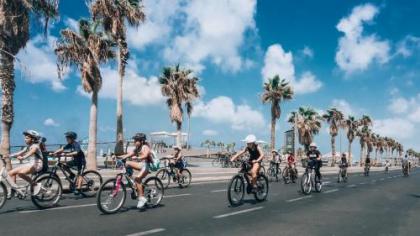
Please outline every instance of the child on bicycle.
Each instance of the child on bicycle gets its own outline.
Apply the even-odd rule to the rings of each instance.
[[[173,160],[171,161],[170,166],[171,168],[175,167],[176,169],[176,175],[179,180],[180,174],[180,169],[181,171],[184,167],[182,151],[180,147],[176,146],[173,147],[173,148],[175,151],[174,155],[172,156]]]
[[[152,161],[152,154],[151,149],[149,145],[146,140],[147,140],[145,133],[136,133],[132,138],[134,141],[135,146],[134,150],[126,154],[127,155],[117,156],[118,159],[124,159],[131,158],[135,160],[131,161],[126,161],[126,166],[141,172],[139,174],[134,180],[136,184],[136,188],[138,193],[138,201],[137,208],[143,208],[147,201],[147,200],[144,196],[144,192],[142,184],[142,180],[149,174],[150,170],[150,164]]]
[[[311,167],[314,167],[316,175],[318,178],[320,182],[322,177],[322,176],[320,172],[320,169],[322,166],[321,154],[317,147],[316,143],[311,143],[309,148],[310,148],[308,152],[307,151],[307,156],[309,159],[308,165]]]
[[[74,192],[75,196],[81,194],[81,189],[83,178],[81,175],[83,174],[86,164],[85,154],[81,148],[80,144],[76,141],[77,139],[77,133],[71,131],[64,133],[67,143],[68,144],[50,154],[52,156],[61,155],[66,157],[70,157],[74,158],[62,167],[66,169],[66,171],[70,173],[70,178],[73,179],[76,177],[69,168],[75,167],[77,168],[77,172],[76,187]]]
[[[294,175],[296,174],[295,167],[295,159],[293,153],[290,151],[288,151],[288,155],[287,160],[289,175]],[[294,178],[292,178],[292,182],[294,183],[295,182]]]
[[[281,162],[281,158],[277,150],[273,149],[272,152],[272,161],[271,159],[270,164],[275,166],[276,170],[276,175],[277,175],[279,171],[279,167]]]
[[[38,132],[33,130],[28,130],[23,132],[25,144],[28,145],[24,149],[16,153],[10,155],[9,158],[13,158],[15,157],[19,160],[29,159],[29,163],[20,166],[15,168],[8,172],[8,182],[15,188],[17,187],[16,182],[16,177],[18,176],[26,181],[30,184],[34,185],[34,189],[33,194],[36,195],[40,192],[41,186],[40,182],[37,184],[33,183],[32,178],[27,175],[30,174],[35,174],[39,172],[43,169],[43,155],[40,148],[38,143],[40,136]]]

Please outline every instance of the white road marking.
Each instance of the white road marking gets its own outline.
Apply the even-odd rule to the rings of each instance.
[[[367,183],[363,182],[361,183],[359,183],[359,185],[363,185]]]
[[[126,235],[127,236],[139,236],[148,235],[161,232],[165,231],[165,229],[163,228],[156,228],[158,229],[154,229],[146,231],[130,234]]]
[[[312,195],[308,195],[310,196],[306,196],[293,199],[286,200],[286,202],[290,202],[288,203],[298,201],[300,200],[307,199],[312,197]]]
[[[324,192],[325,194],[330,193],[336,192],[340,190],[337,189],[332,189]]]
[[[377,181],[376,180],[372,180],[371,183],[376,183]]]
[[[212,193],[225,192],[228,190],[226,189],[218,189],[220,190],[215,190],[211,191]]]
[[[193,194],[179,194],[177,195],[168,195],[163,197],[166,198],[171,198],[178,197],[189,196]]]
[[[215,216],[212,218],[217,219],[218,219],[227,217],[236,215],[241,214],[242,214],[258,210],[263,209],[263,207],[254,207],[256,208],[252,208],[244,210],[233,212],[221,215]]]
[[[353,188],[357,186],[354,184],[349,185],[347,187],[349,188]]]
[[[95,206],[98,204],[85,204],[83,205],[79,205],[67,206],[61,207],[51,208],[40,210],[35,210],[21,211],[18,213],[34,213],[44,211],[62,210],[65,209],[82,208],[85,207]]]
[[[382,178],[381,177],[380,181],[384,181],[386,179]]]

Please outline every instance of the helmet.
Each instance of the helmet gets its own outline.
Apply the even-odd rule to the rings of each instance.
[[[69,131],[64,134],[66,138],[70,138],[75,140],[76,138],[77,140],[77,133],[76,133],[72,131]]]
[[[274,149],[272,150],[272,154],[273,152],[278,154],[278,151]]]
[[[314,147],[317,148],[317,144],[314,142],[313,141],[310,145],[310,147]]]
[[[146,141],[147,139],[146,134],[142,133],[137,133],[131,138],[135,141]]]
[[[43,143],[44,143],[48,140],[44,137],[43,137],[39,140]]]
[[[173,145],[173,149],[177,150],[181,150],[181,148],[180,147],[175,145],[174,147]]]
[[[23,135],[28,136],[29,136],[34,139],[37,140],[39,140],[41,137],[39,133],[37,131],[33,130],[27,130],[23,132]]]
[[[247,144],[254,143],[257,141],[256,136],[252,134],[251,134],[247,136],[243,141],[247,143]]]

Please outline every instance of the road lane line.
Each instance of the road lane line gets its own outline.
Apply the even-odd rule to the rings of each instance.
[[[179,194],[177,195],[168,195],[163,197],[166,198],[171,198],[178,197],[189,196],[193,194]]]
[[[324,191],[325,194],[336,192],[340,190],[336,189],[330,189],[332,190]]]
[[[141,236],[148,235],[161,232],[165,231],[165,229],[163,228],[156,228],[158,229],[154,229],[146,231],[130,234],[126,235],[127,236]]]
[[[21,211],[18,213],[24,213],[22,214],[29,213],[34,213],[44,211],[62,210],[64,209],[81,208],[86,207],[95,206],[98,204],[86,204],[82,205],[78,205],[68,206],[61,207],[51,208],[40,210],[35,210]]]
[[[256,208],[252,208],[244,210],[234,212],[221,215],[215,216],[212,218],[217,219],[218,219],[227,217],[236,215],[241,214],[242,214],[258,210],[265,208],[263,207],[254,207]]]
[[[357,186],[354,184],[349,185],[347,187],[349,188],[353,188]]]
[[[384,181],[386,179],[382,178],[381,177],[380,181]]]
[[[310,198],[313,196],[311,195],[307,196],[306,196],[293,199],[286,200],[287,203],[288,201],[288,203],[297,201]]]
[[[215,190],[211,191],[212,193],[225,192],[228,190],[226,189],[218,189],[220,190]]]
[[[359,183],[359,185],[363,185],[367,183],[363,182],[361,183]]]

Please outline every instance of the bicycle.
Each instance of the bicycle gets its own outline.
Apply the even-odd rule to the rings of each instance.
[[[322,184],[318,177],[314,172],[315,166],[313,165],[308,165],[305,170],[305,172],[302,177],[301,180],[301,189],[303,194],[308,195],[311,193],[313,187],[314,188],[316,192],[321,192],[322,186]]]
[[[179,169],[179,173],[180,177],[179,178],[174,170],[176,168],[173,163],[168,165],[165,161],[165,166],[156,173],[156,177],[160,179],[164,184],[164,188],[167,189],[169,186],[171,181],[175,182],[175,180],[178,184],[180,188],[185,188],[189,186],[191,182],[192,176],[191,172],[186,168]],[[170,160],[175,158],[161,158],[161,160]]]
[[[403,175],[404,177],[408,177],[409,175],[409,167],[408,166],[404,166],[403,169]]]
[[[97,192],[103,181],[102,177],[99,172],[93,170],[84,171],[81,175],[82,179],[82,183],[80,191],[83,196],[87,197],[91,197],[95,196]],[[49,170],[41,175],[46,175],[57,178],[62,185],[61,179],[58,177],[57,170],[61,170],[62,174],[63,174],[65,179],[69,184],[69,190],[74,191],[77,184],[77,180],[79,176],[74,174],[71,170],[74,167],[70,167],[65,163],[61,162],[62,155],[58,155],[60,156],[53,157],[57,159],[55,165]],[[75,176],[72,179],[71,176]]]
[[[32,175],[32,181],[36,184],[41,184],[41,189],[39,193],[35,195],[33,194],[34,190],[33,185],[29,184],[23,186],[13,187],[11,183],[8,182],[7,177],[8,173],[6,169],[6,162],[1,154],[0,158],[3,164],[2,170],[1,168],[0,173],[0,208],[2,208],[7,200],[15,196],[20,200],[25,200],[30,194],[31,200],[37,208],[42,209],[53,207],[57,205],[61,198],[62,192],[62,187],[60,182],[57,178],[49,176],[42,176],[42,173],[38,174]],[[11,193],[8,195],[8,189],[11,189]]]
[[[130,195],[133,200],[138,199],[137,187],[134,181],[131,177],[132,170],[125,167],[125,160],[121,160],[119,166],[121,173],[117,174],[115,178],[111,178],[103,183],[100,188],[97,195],[97,206],[100,211],[105,214],[111,214],[115,213],[121,209],[125,202],[127,194],[127,188],[131,189]],[[147,177],[142,183],[145,198],[147,198],[146,207],[154,207],[158,206],[161,202],[163,198],[164,194],[164,190],[162,182],[155,176]]]
[[[281,169],[277,166],[281,164],[280,163],[276,163],[272,161],[270,161],[270,164],[268,169],[267,172],[268,177],[269,177],[277,182],[279,181],[279,177],[281,174]]]
[[[345,182],[346,183],[348,179],[347,171],[347,167],[345,166],[340,166],[339,173],[338,171],[338,176],[337,183]]]
[[[295,183],[298,176],[298,173],[296,168],[292,168],[287,165],[284,169],[282,175],[283,179],[285,184],[289,184],[291,180],[293,184],[294,183]]]
[[[248,195],[254,193],[254,197],[257,202],[261,202],[266,200],[268,195],[269,187],[268,182],[268,178],[264,175],[258,174],[257,179],[257,186],[254,192],[252,190],[251,179],[251,175],[249,172],[252,166],[246,161],[241,161],[241,168],[237,175],[233,176],[228,186],[228,200],[231,206],[237,206],[242,204],[245,193],[245,188]]]

